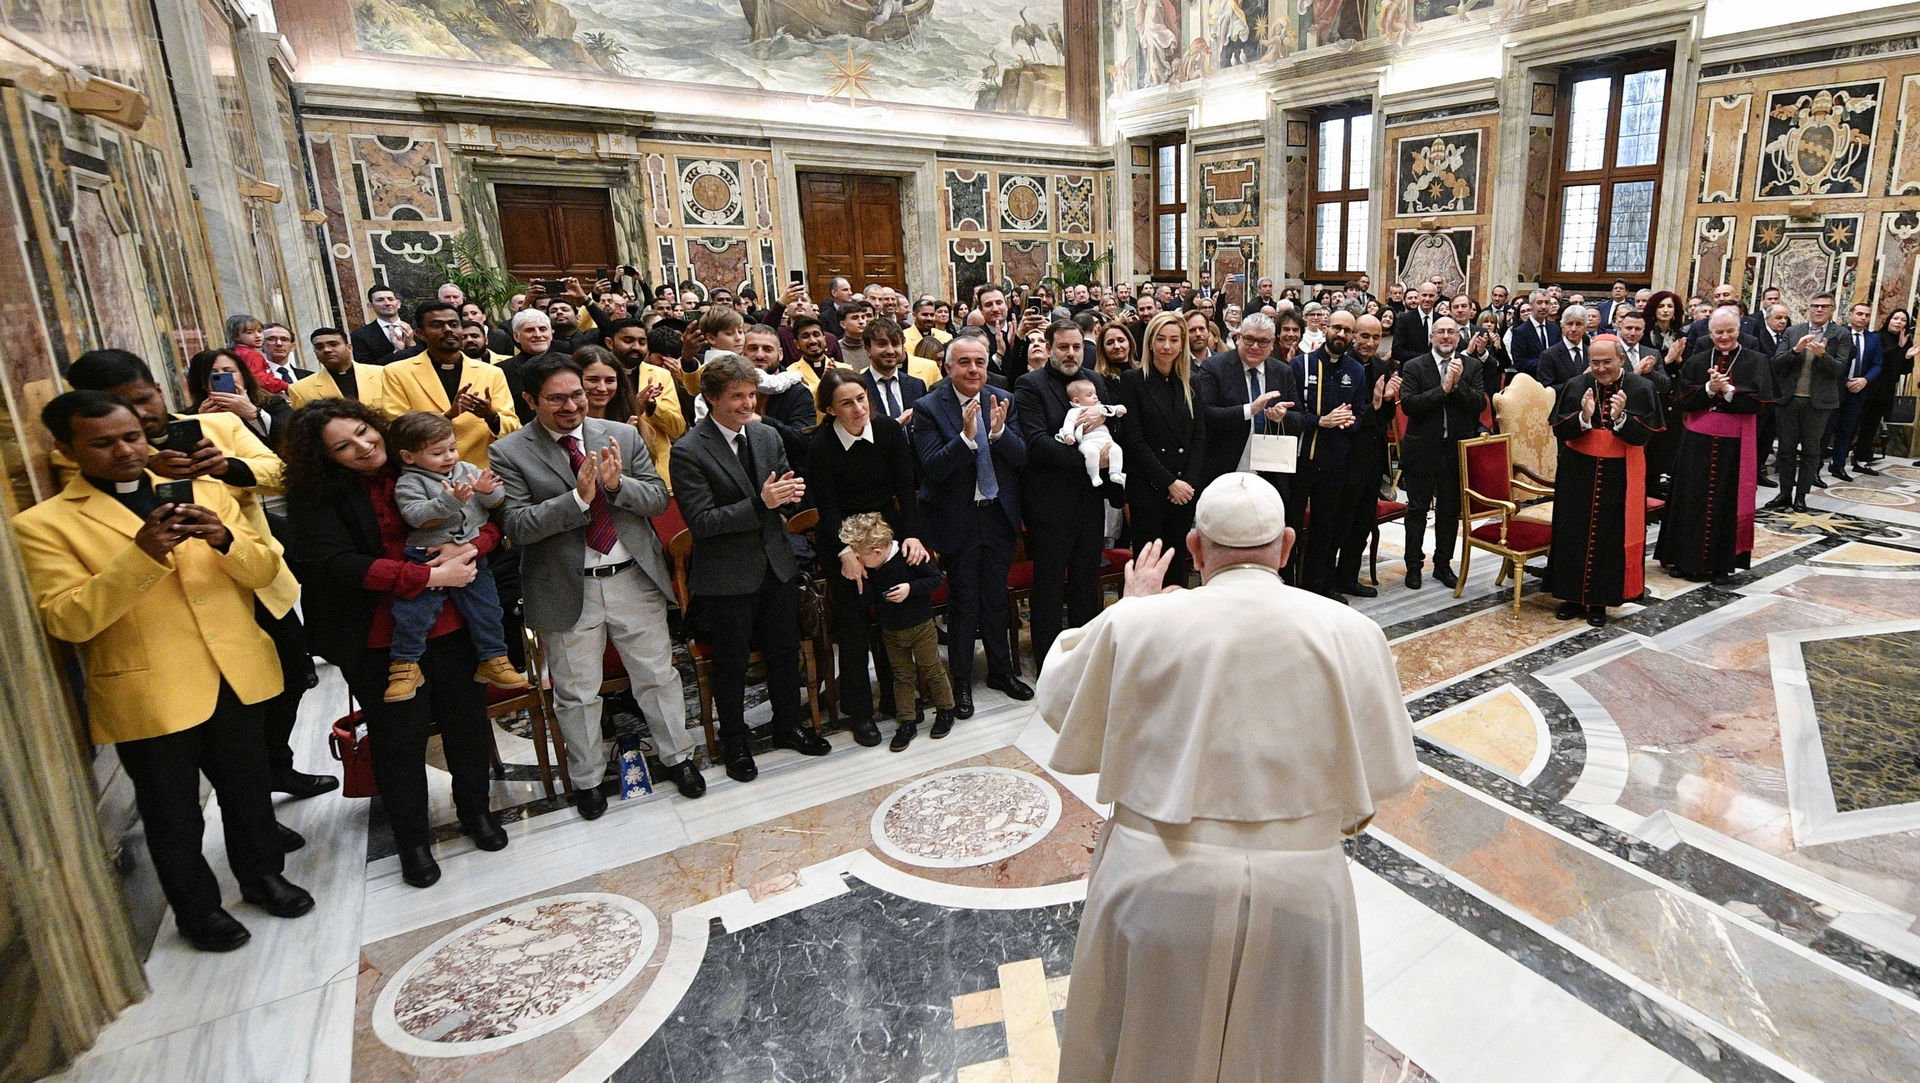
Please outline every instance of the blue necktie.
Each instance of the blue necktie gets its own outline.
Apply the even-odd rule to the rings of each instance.
[[[977,470],[976,485],[983,498],[990,500],[996,499],[999,491],[990,448],[991,398],[983,390],[980,396],[980,409],[977,426]]]
[[[901,411],[898,403],[896,386],[897,382],[896,378],[885,378],[879,381],[883,395],[883,403],[886,414],[889,418],[897,419]]]
[[[1247,369],[1249,404],[1256,403],[1261,394],[1259,378],[1260,368]],[[1253,432],[1257,434],[1265,434],[1264,415],[1258,408],[1252,411]]]

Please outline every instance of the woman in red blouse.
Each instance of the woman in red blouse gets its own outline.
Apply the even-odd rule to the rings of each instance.
[[[472,544],[447,544],[431,564],[413,564],[402,556],[408,529],[393,495],[399,464],[388,459],[384,419],[355,400],[331,398],[309,404],[290,417],[283,452],[288,464],[288,515],[294,539],[286,558],[303,584],[302,603],[312,650],[341,669],[368,725],[374,772],[398,848],[404,879],[415,887],[430,887],[440,876],[430,845],[425,759],[429,720],[438,723],[460,822],[480,849],[499,850],[508,838],[489,808],[490,739],[486,687],[472,679],[480,659],[455,606],[444,605],[420,663],[427,679],[421,694],[405,702],[384,703],[394,596],[411,598],[428,589],[464,586],[475,578],[475,567],[501,540],[498,528],[489,522]]]

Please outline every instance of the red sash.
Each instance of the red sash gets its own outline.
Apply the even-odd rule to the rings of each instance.
[[[1758,471],[1757,448],[1757,415],[1700,410],[1685,413],[1684,422],[1688,430],[1719,438],[1738,438],[1741,442],[1740,465],[1740,482],[1737,494],[1736,553],[1749,553],[1753,550],[1756,492]]]
[[[1644,591],[1645,514],[1646,510],[1644,448],[1625,442],[1610,430],[1595,427],[1566,445],[1573,450],[1596,459],[1623,459],[1626,467],[1626,503],[1624,514],[1625,570],[1621,597],[1631,600],[1639,597]],[[1590,514],[1590,534],[1599,511],[1596,506]],[[1586,560],[1591,567],[1592,554],[1590,550]],[[1598,494],[1598,480],[1596,476],[1595,500]]]

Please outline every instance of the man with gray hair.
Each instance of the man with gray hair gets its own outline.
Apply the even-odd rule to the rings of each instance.
[[[1273,319],[1261,312],[1243,317],[1236,347],[1204,359],[1192,374],[1206,435],[1205,476],[1210,479],[1230,472],[1250,469],[1252,435],[1300,435],[1305,429],[1300,419],[1287,413],[1300,399],[1297,380],[1290,364],[1273,356],[1278,333]],[[1259,474],[1286,496],[1293,476],[1279,473]]]
[[[1539,358],[1534,373],[1535,379],[1543,385],[1557,390],[1573,378],[1588,370],[1587,345],[1588,320],[1589,310],[1582,304],[1571,304],[1560,313],[1561,340],[1544,351]]]
[[[1551,347],[1561,340],[1561,329],[1549,314],[1552,310],[1552,297],[1545,289],[1536,289],[1529,295],[1527,317],[1512,328],[1510,334],[1509,355],[1516,370],[1537,378],[1537,368],[1540,357]]]
[[[1359,922],[1341,840],[1364,829],[1380,803],[1418,778],[1411,728],[1385,635],[1376,623],[1334,601],[1285,586],[1276,573],[1295,542],[1280,495],[1254,474],[1231,472],[1212,481],[1200,495],[1186,544],[1203,582],[1197,589],[1161,588],[1172,554],[1150,541],[1126,567],[1123,599],[1085,626],[1063,633],[1038,683],[1038,714],[1060,734],[1049,765],[1058,772],[1099,774],[1099,800],[1114,804],[1098,843],[1078,936],[1060,1054],[1060,1083],[1164,1083],[1175,1080],[1286,1083],[1360,1080],[1363,1069],[1364,1022]]]

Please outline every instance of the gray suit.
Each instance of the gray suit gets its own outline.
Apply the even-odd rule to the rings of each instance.
[[[1852,359],[1853,347],[1848,329],[1840,321],[1831,320],[1824,326],[1825,356],[1804,355],[1795,346],[1813,330],[1806,321],[1789,326],[1781,336],[1772,361],[1772,375],[1781,400],[1774,414],[1777,439],[1776,462],[1780,480],[1779,500],[1803,500],[1817,478],[1824,452],[1823,441],[1831,414],[1839,405],[1842,384]],[[1808,394],[1800,397],[1796,393],[1801,367],[1811,359]]]
[[[751,479],[718,425],[709,416],[674,443],[670,456],[680,508],[694,540],[689,585],[695,596],[738,596],[759,592],[768,569],[782,583],[793,581],[798,568],[781,513],[762,506],[758,494],[768,474],[783,475],[790,469],[781,436],[770,425],[749,422],[744,431],[758,476]]]
[[[505,489],[504,522],[509,537],[520,550],[526,625],[542,634],[553,684],[556,718],[568,743],[568,777],[576,787],[597,785],[606,764],[600,721],[605,646],[610,639],[622,659],[664,764],[684,761],[693,746],[686,729],[685,702],[665,616],[674,582],[664,549],[647,519],[664,511],[670,498],[636,429],[624,423],[588,418],[580,432],[583,453],[593,453],[613,442],[620,449],[623,479],[618,490],[606,494],[617,538],[635,564],[605,578],[585,574],[590,515],[575,497],[576,476],[565,448],[537,421],[507,435],[490,447],[490,463]]]

